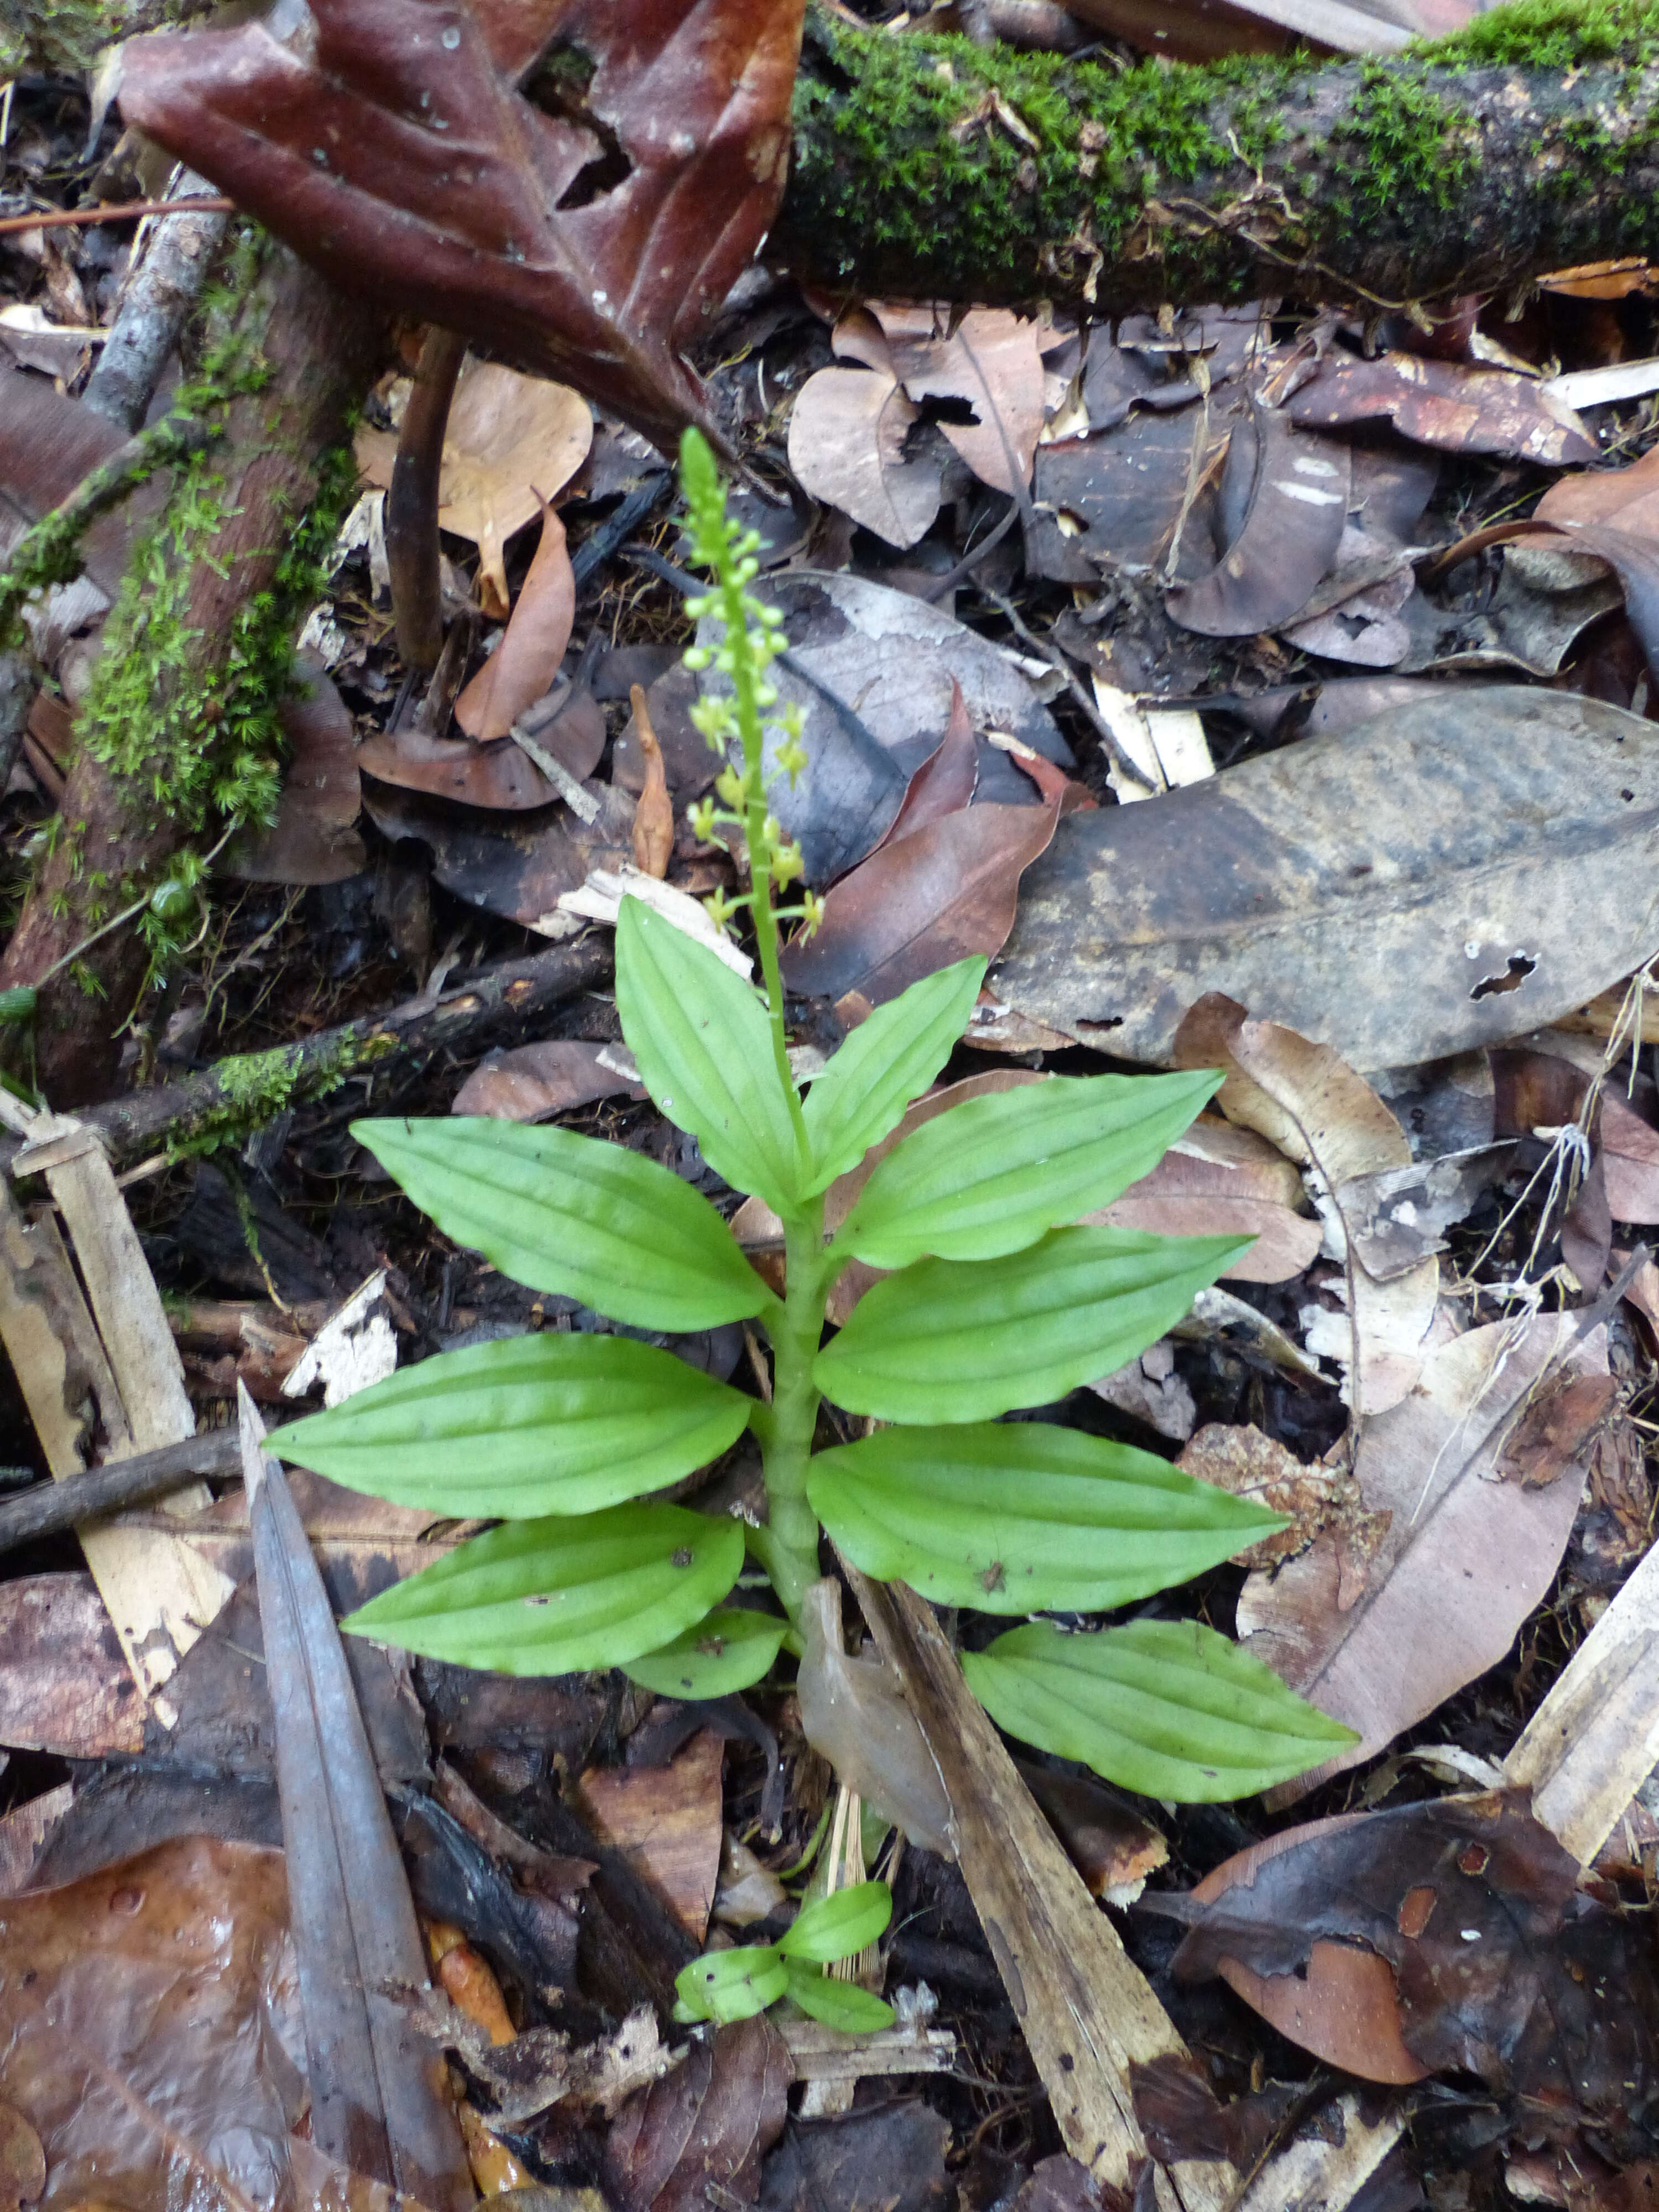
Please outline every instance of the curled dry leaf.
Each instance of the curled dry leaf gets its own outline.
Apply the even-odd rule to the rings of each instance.
[[[575,584],[562,521],[550,506],[544,503],[541,538],[508,624],[494,653],[461,692],[453,707],[456,720],[471,738],[483,743],[505,736],[526,709],[551,689],[568,644],[574,617]]]
[[[477,1115],[532,1123],[622,1092],[636,1098],[645,1095],[638,1083],[605,1062],[605,1055],[616,1048],[574,1040],[544,1040],[490,1055],[469,1076],[452,1103],[453,1114]]]
[[[635,866],[645,874],[659,879],[665,878],[674,841],[674,816],[665,780],[664,757],[653,726],[644,690],[636,683],[629,690],[635,732],[645,766],[645,781],[635,807],[631,833]]]
[[[1583,1479],[1583,1459],[1557,1463],[1557,1478],[1534,1488],[1492,1477],[1513,1425],[1550,1373],[1595,1377],[1607,1369],[1603,1332],[1573,1345],[1569,1315],[1482,1327],[1439,1346],[1425,1358],[1411,1394],[1359,1428],[1353,1463],[1364,1513],[1387,1523],[1365,1557],[1358,1556],[1347,1528],[1333,1526],[1273,1576],[1253,1575],[1241,1596],[1237,1623],[1241,1639],[1299,1692],[1361,1735],[1353,1749],[1283,1788],[1287,1799],[1367,1759],[1505,1655],[1527,1614],[1544,1598],[1572,1530]]]
[[[1444,685],[1342,737],[1312,738],[1144,805],[1081,814],[1061,823],[1052,848],[1022,884],[1019,916],[990,985],[1008,1006],[1133,1060],[1166,1062],[1180,1019],[1202,993],[1214,989],[1325,1042],[1361,1070],[1410,1066],[1520,1036],[1575,1009],[1642,963],[1659,941],[1659,897],[1651,866],[1652,822],[1659,817],[1659,734],[1652,723],[1600,703],[1535,687]]]
[[[1281,1024],[1249,1021],[1241,1007],[1210,994],[1196,1003],[1176,1034],[1172,1057],[1179,1066],[1226,1066],[1231,1074],[1218,1099],[1225,1114],[1262,1134],[1301,1165],[1316,1170],[1315,1196],[1346,1266],[1347,1315],[1311,1350],[1334,1352],[1346,1370],[1346,1394],[1358,1420],[1404,1398],[1417,1378],[1437,1307],[1440,1270],[1432,1255],[1382,1280],[1367,1270],[1348,1224],[1363,1203],[1352,1188],[1381,1171],[1413,1168],[1410,1146],[1401,1127],[1372,1089],[1328,1046],[1316,1045]]]
[[[562,377],[667,447],[687,421],[699,421],[724,446],[684,354],[768,232],[782,193],[802,0],[697,0],[671,9],[654,0],[541,0],[520,9],[461,4],[439,20],[424,0],[313,0],[305,44],[283,45],[261,21],[226,30],[155,33],[125,46],[121,101],[125,118],[191,164],[343,289],[461,331],[519,367]],[[594,64],[580,94],[555,71],[535,79],[554,33]]]
[[[1110,1206],[1084,1218],[1091,1222],[1164,1235],[1241,1234],[1256,1240],[1225,1272],[1230,1279],[1278,1283],[1299,1276],[1317,1256],[1322,1239],[1322,1224],[1308,1212],[1300,1176],[1288,1159],[1261,1135],[1205,1114],[1178,1139],[1156,1167]]]
[[[586,401],[570,386],[470,356],[462,365],[445,429],[439,484],[439,527],[477,544],[483,572],[492,580],[502,606],[508,603],[502,552],[507,539],[532,520],[580,468],[592,444],[592,416]],[[388,489],[398,445],[396,434],[364,427],[355,440],[359,465],[369,483]]]
[[[1239,534],[1211,574],[1174,588],[1165,596],[1167,611],[1182,627],[1209,636],[1243,636],[1278,627],[1297,616],[1334,564],[1346,520],[1350,489],[1350,458],[1346,446],[1297,430],[1279,410],[1258,406],[1249,424],[1242,422],[1232,430],[1221,496],[1225,507],[1232,483],[1244,515]]]
[[[973,471],[990,488],[1010,495],[1029,484],[1044,413],[1044,383],[1037,324],[1004,309],[972,307],[951,327],[947,307],[872,304],[870,310],[887,343],[892,372],[911,401],[957,400],[974,410],[972,422],[941,422],[942,434]]]
[[[1317,374],[1285,400],[1283,410],[1292,422],[1308,428],[1343,427],[1378,418],[1389,420],[1402,435],[1421,444],[1455,453],[1488,453],[1554,466],[1593,459],[1599,449],[1577,414],[1532,379],[1510,372],[1389,350],[1371,360],[1328,354]]]

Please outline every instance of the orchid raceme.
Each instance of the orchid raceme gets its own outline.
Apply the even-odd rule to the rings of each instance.
[[[1353,1741],[1225,1637],[1179,1618],[1064,1633],[1032,1613],[1098,1614],[1205,1571],[1282,1525],[1279,1518],[1130,1447],[1036,1421],[1005,1422],[1124,1364],[1176,1323],[1248,1242],[1073,1225],[1148,1172],[1217,1090],[1216,1073],[1059,1079],[968,1101],[915,1129],[883,1158],[833,1237],[824,1233],[824,1193],[893,1131],[939,1074],[969,1022],[987,963],[971,957],[925,978],[855,1027],[803,1097],[791,1074],[778,953],[781,920],[811,929],[820,909],[811,891],[779,904],[802,866],[766,795],[805,764],[799,720],[770,682],[781,620],[750,592],[758,540],[733,523],[708,447],[688,432],[681,462],[696,560],[709,571],[697,724],[722,761],[714,797],[693,811],[698,835],[734,825],[746,848],[749,890],[713,903],[717,921],[742,911],[754,935],[761,989],[635,899],[623,901],[617,935],[617,999],[625,1039],[652,1098],[728,1185],[762,1199],[783,1224],[785,1288],[776,1293],[743,1255],[719,1211],[668,1170],[624,1148],[560,1129],[482,1119],[362,1121],[355,1133],[443,1231],[532,1289],[568,1295],[626,1328],[675,1333],[745,1321],[770,1346],[769,1402],[622,1335],[544,1333],[441,1355],[278,1434],[275,1449],[351,1486],[449,1515],[501,1516],[501,1525],[378,1597],[347,1622],[353,1631],[460,1663],[533,1674],[615,1667],[663,1695],[714,1698],[762,1680],[796,1633],[825,1530],[860,1569],[947,1603],[1025,1620],[969,1656],[969,1683],[1006,1729],[1144,1793],[1185,1800],[1237,1796],[1288,1779]],[[747,1430],[760,1446],[768,1505],[763,1526],[652,1498],[719,1459]],[[756,2008],[802,1980],[803,1966],[783,1945],[756,1955],[738,2001]],[[826,1300],[852,1261],[889,1271],[825,1343]],[[731,1602],[746,1556],[765,1570],[776,1611]],[[817,1449],[823,1401],[864,1419],[857,1440]]]

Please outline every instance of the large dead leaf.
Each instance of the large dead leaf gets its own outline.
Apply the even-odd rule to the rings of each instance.
[[[1229,430],[1218,410],[1192,408],[1174,413],[1139,414],[1080,440],[1069,439],[1038,447],[1033,490],[1034,511],[1026,526],[1027,559],[1035,572],[1056,581],[1097,585],[1103,574],[1118,566],[1148,567],[1163,561],[1186,511],[1189,481],[1209,486],[1228,444]],[[1194,568],[1203,563],[1207,505],[1201,498],[1182,533],[1182,555],[1192,545]]]
[[[830,367],[817,371],[805,383],[791,412],[787,446],[790,466],[803,488],[899,550],[914,545],[925,535],[939,511],[941,479],[938,463],[922,456],[906,459],[906,437],[920,415],[890,372]]]
[[[991,982],[1012,1008],[1133,1060],[1166,1062],[1180,1019],[1201,994],[1214,989],[1334,1048],[1360,1070],[1411,1065],[1543,1027],[1640,966],[1659,945],[1659,886],[1650,860],[1659,813],[1659,737],[1651,723],[1589,700],[1513,686],[1448,687],[1341,737],[1316,738],[1135,806],[1084,813],[1061,822],[1052,848],[1023,882],[1019,916]]]
[[[1284,1788],[1286,1798],[1371,1757],[1474,1677],[1503,1659],[1524,1620],[1547,1593],[1572,1528],[1585,1471],[1581,1456],[1538,1488],[1493,1477],[1507,1436],[1553,1359],[1574,1376],[1606,1373],[1605,1338],[1600,1332],[1574,1346],[1569,1315],[1486,1325],[1445,1344],[1425,1358],[1412,1393],[1360,1428],[1353,1467],[1366,1515],[1389,1517],[1379,1537],[1360,1557],[1341,1529],[1322,1531],[1310,1549],[1271,1576],[1253,1574],[1240,1598],[1237,1626],[1242,1640],[1304,1697],[1360,1733],[1353,1749]]]
[[[461,367],[445,429],[439,484],[439,526],[477,545],[483,570],[495,581],[501,605],[508,599],[502,553],[507,539],[532,520],[580,468],[592,446],[593,424],[588,404],[571,387],[469,356]],[[395,434],[365,427],[356,434],[356,450],[363,476],[383,491],[390,487],[398,441]]]
[[[305,39],[286,46],[260,21],[227,30],[151,34],[125,47],[121,102],[125,118],[189,161],[343,288],[456,330],[520,367],[562,377],[667,447],[687,420],[707,421],[702,385],[682,357],[763,238],[781,199],[787,163],[789,101],[801,33],[802,0],[541,0],[521,8],[434,5],[434,0],[313,0]],[[575,71],[547,66],[545,50],[554,33]],[[594,65],[580,94],[583,56]]]
[[[1255,1130],[1300,1165],[1314,1170],[1313,1186],[1330,1236],[1345,1263],[1346,1315],[1337,1318],[1327,1340],[1310,1341],[1310,1351],[1334,1351],[1347,1374],[1346,1395],[1358,1420],[1398,1402],[1415,1383],[1439,1298],[1439,1262],[1430,1254],[1382,1275],[1368,1266],[1356,1231],[1370,1218],[1372,1180],[1380,1174],[1413,1169],[1410,1145],[1401,1125],[1370,1086],[1328,1047],[1314,1044],[1284,1025],[1246,1019],[1242,1008],[1213,994],[1200,1000],[1184,1020],[1174,1042],[1174,1058],[1183,1067],[1222,1066],[1231,1071],[1218,1100],[1230,1118]]]
[[[299,2049],[282,1854],[195,1838],[163,1847],[64,1888],[27,1892],[0,1905],[0,1938],[7,1968],[0,1990],[0,2094],[34,2127],[46,2153],[53,2204],[194,2204],[205,2212],[238,2212],[279,2200],[287,2175],[289,2128],[299,2112],[302,2086],[285,2048]]]
[[[1407,2083],[1441,2069],[1472,2072],[1515,2103],[1510,2116],[1528,2133],[1566,2137],[1588,2123],[1620,2157],[1652,2153],[1656,2068],[1659,2068],[1659,1996],[1650,1951],[1625,1917],[1578,1892],[1579,1864],[1530,1814],[1522,1792],[1328,1820],[1285,1832],[1223,1863],[1183,1901],[1176,1916],[1194,1923],[1174,1959],[1177,1978],[1193,1981],[1218,1973],[1285,2033],[1332,2063],[1376,2081]]]
[[[971,422],[941,422],[943,434],[979,478],[994,489],[1012,495],[1029,483],[1036,447],[1044,416],[1044,383],[1037,324],[1002,309],[971,308],[952,327],[948,309],[940,307],[875,304],[870,308],[888,343],[893,372],[911,401],[956,401],[973,410]]]
[[[0,1585],[0,1746],[48,1752],[63,1758],[94,1759],[141,1750],[144,1736],[144,1703],[91,1575],[65,1573],[24,1577]]]

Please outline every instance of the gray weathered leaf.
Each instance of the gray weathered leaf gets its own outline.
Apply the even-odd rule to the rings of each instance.
[[[1060,822],[1053,846],[1025,874],[1018,919],[990,982],[1004,1003],[1131,1060],[1165,1062],[1181,1017],[1204,992],[1217,990],[1335,1050],[1360,1070],[1418,1063],[1543,1027],[1641,965],[1658,945],[1659,733],[1651,723],[1594,701],[1533,688],[1448,688],[1340,738],[1314,738],[1134,807],[1079,813]]]

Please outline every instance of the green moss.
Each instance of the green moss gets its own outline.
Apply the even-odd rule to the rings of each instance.
[[[187,1158],[210,1152],[225,1144],[237,1144],[294,1103],[327,1096],[350,1076],[372,1068],[396,1052],[396,1039],[382,1031],[362,1039],[344,1038],[330,1054],[307,1057],[305,1047],[298,1045],[226,1058],[215,1070],[218,1095],[186,1130],[168,1146],[172,1158]]]
[[[1332,173],[1349,198],[1346,225],[1364,226],[1381,222],[1397,228],[1413,226],[1427,213],[1445,214],[1457,203],[1478,156],[1478,134],[1456,106],[1436,88],[1424,65],[1407,58],[1386,62],[1367,61],[1359,65],[1359,85],[1340,124],[1331,133]]]
[[[1545,70],[1559,72],[1611,59],[1643,66],[1659,52],[1659,6],[1652,0],[1510,0],[1510,3],[1474,19],[1465,28],[1443,40],[1419,44],[1411,51],[1437,67],[1502,66]]]

